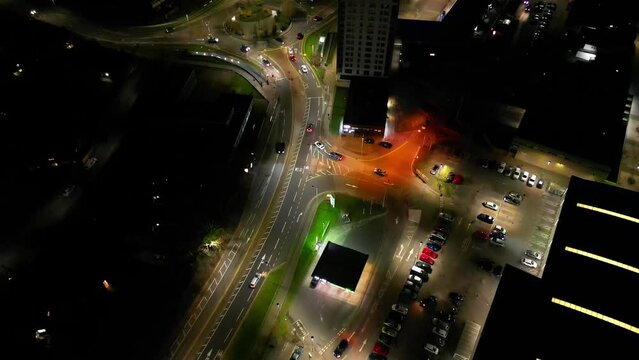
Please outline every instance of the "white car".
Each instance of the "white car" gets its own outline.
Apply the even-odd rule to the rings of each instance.
[[[494,228],[495,231],[498,231],[505,235],[507,234],[507,230],[503,227],[499,225],[496,225]]]
[[[497,172],[501,174],[502,173],[503,173],[506,167],[506,163],[505,162],[501,162],[498,167],[497,170]]]
[[[404,315],[407,315],[408,311],[408,307],[402,304],[393,304],[392,306],[392,310],[393,310],[400,313]]]
[[[440,328],[436,327],[435,326],[432,330],[432,333],[437,335],[445,339],[446,338],[448,333],[444,330]]]
[[[533,268],[537,268],[538,265],[537,262],[531,259],[526,258],[522,258],[521,261],[522,264],[528,267]]]
[[[538,260],[541,260],[543,256],[540,252],[535,251],[531,250],[526,250],[524,253],[525,256]]]
[[[438,355],[439,351],[439,348],[433,344],[427,343],[424,348],[427,351],[435,355]]]
[[[483,206],[492,210],[497,211],[499,210],[499,206],[496,203],[492,202],[483,202],[482,204]]]
[[[301,65],[301,67],[300,68],[303,73],[308,73],[308,67],[305,65]]]
[[[533,176],[532,174],[528,180],[527,185],[532,187],[533,185],[534,187],[537,180],[537,177],[534,173]]]
[[[513,172],[512,177],[512,179],[519,179],[521,175],[521,170],[518,166]]]
[[[258,282],[259,282],[260,276],[259,274],[255,274],[255,275],[251,281],[249,285],[250,288],[255,288]]]
[[[325,145],[322,143],[318,141],[315,141],[314,144],[319,150],[325,150]]]
[[[525,183],[528,179],[529,177],[529,173],[528,171],[524,171],[520,178],[521,181]]]

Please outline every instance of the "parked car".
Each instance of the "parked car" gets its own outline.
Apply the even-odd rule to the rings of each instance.
[[[390,348],[382,343],[376,343],[373,349],[373,352],[376,354],[383,355],[381,356],[386,356],[389,354],[390,350]]]
[[[440,212],[439,214],[439,218],[444,220],[450,222],[454,221],[454,217],[448,213]]]
[[[443,338],[446,338],[448,334],[448,332],[440,328],[436,327],[435,326],[432,330],[432,333],[437,335]]]
[[[383,141],[379,142],[379,145],[385,148],[391,148],[393,145],[390,143],[386,141]]]
[[[505,162],[501,162],[498,167],[497,170],[497,172],[501,174],[502,173],[503,173],[506,167],[506,163]]]
[[[381,332],[390,336],[396,338],[398,334],[398,332],[390,327],[386,326],[382,326]]]
[[[438,254],[434,251],[431,249],[427,247],[426,247],[422,249],[422,254],[425,254],[430,257],[434,259],[436,259],[438,256]]]
[[[459,185],[463,183],[463,175],[459,174],[455,174],[454,179],[453,177],[452,183],[456,185]]]
[[[493,224],[494,222],[494,217],[488,215],[483,213],[482,213],[477,216],[478,221],[479,220],[485,222],[489,224]]]
[[[505,245],[505,239],[503,238],[492,237],[490,241],[490,244],[495,245],[500,247],[504,247]]]
[[[455,176],[455,173],[451,172],[449,172],[445,180],[446,183],[452,183],[453,180]]]
[[[395,338],[384,333],[380,333],[379,337],[378,338],[379,341],[388,346],[392,346],[396,341],[396,338]]]
[[[393,304],[391,308],[392,310],[400,313],[404,315],[407,315],[408,311],[408,307],[406,305],[399,303],[395,303],[397,304]]]
[[[512,168],[514,167],[508,167],[503,173],[504,176],[510,177],[512,174],[514,169]]]
[[[435,261],[426,254],[422,253],[419,257],[420,261],[423,261],[431,265],[434,265]]]
[[[499,206],[496,203],[492,202],[482,202],[482,205],[487,208],[492,210],[497,211],[499,210]]]
[[[450,324],[445,322],[440,319],[436,317],[434,317],[432,321],[432,324],[446,331],[449,331],[450,327]]]
[[[507,232],[506,228],[505,228],[500,225],[495,225],[493,232],[500,232],[505,235]]]
[[[435,355],[438,355],[439,353],[439,348],[433,344],[427,343],[424,348],[427,351]]]
[[[520,180],[525,183],[527,182],[525,181],[527,181],[529,177],[529,173],[528,171],[524,171],[522,175],[520,176]]]
[[[432,269],[431,265],[426,263],[422,261],[417,261],[415,264],[415,266],[423,270],[424,272],[429,274],[432,273]]]
[[[386,319],[383,324],[389,326],[398,331],[402,330],[401,329],[401,325],[399,322],[392,319]]]
[[[434,242],[428,242],[426,246],[430,249],[436,252],[440,251],[442,247],[443,246],[439,244]]]
[[[315,141],[314,144],[319,150],[325,150],[325,146],[322,142],[318,141]]]
[[[376,353],[370,353],[368,357],[369,360],[388,360],[386,356]],[[380,343],[381,345],[381,342]]]
[[[300,360],[303,352],[303,348],[297,346],[292,354],[290,358],[290,360]]]
[[[538,189],[542,189],[544,187],[545,181],[543,179],[539,179],[539,180],[536,185],[536,186]]]
[[[524,253],[524,255],[530,258],[536,259],[537,260],[541,260],[543,256],[540,252],[535,251],[531,250],[526,250]]]
[[[516,167],[512,175],[512,179],[519,179],[521,175],[521,169],[518,167]]]
[[[246,44],[242,44],[240,48],[241,52],[247,53],[249,52],[251,48],[247,45]]]
[[[538,265],[537,262],[531,259],[525,258],[521,258],[521,263],[526,266],[532,268],[537,268]]]
[[[437,175],[438,171],[439,172],[443,165],[441,164],[434,164],[430,171],[431,176],[432,175]]]
[[[419,286],[421,286],[424,282],[422,278],[416,275],[411,274],[408,276],[408,280]]]

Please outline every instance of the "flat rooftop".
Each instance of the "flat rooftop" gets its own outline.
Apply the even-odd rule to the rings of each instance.
[[[458,0],[422,0],[418,1],[414,0],[400,0],[398,19],[410,20],[431,21],[439,21],[443,10],[448,14],[457,1]]]
[[[639,228],[639,194],[613,186],[572,177],[568,189],[550,250],[542,280],[513,267],[507,267],[501,280],[481,338],[474,359],[494,359],[505,353],[517,354],[516,359],[540,359],[615,358],[634,353],[639,339],[639,312],[635,309],[639,296],[631,290],[639,286],[639,243],[636,239]]]
[[[342,288],[347,289],[351,291],[355,291],[367,261],[368,255],[346,247],[333,243],[329,241],[326,246],[315,268],[312,273],[312,276],[316,276]]]

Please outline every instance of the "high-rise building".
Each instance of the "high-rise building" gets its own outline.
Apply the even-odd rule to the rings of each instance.
[[[342,78],[360,77],[371,77],[384,78],[389,76],[395,31],[399,8],[399,0],[339,0],[338,7],[339,22],[338,27],[338,57],[337,70]]]

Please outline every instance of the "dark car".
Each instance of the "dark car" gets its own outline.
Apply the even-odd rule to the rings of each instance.
[[[493,224],[494,222],[494,217],[488,215],[483,213],[482,213],[477,216],[478,221],[479,220],[485,222],[489,224]]]
[[[452,181],[453,181],[455,177],[455,173],[451,172],[450,171],[445,180],[446,183],[452,183]]]
[[[283,154],[285,151],[285,143],[283,142],[277,142],[275,146],[276,152],[279,154]]]
[[[302,347],[297,346],[290,358],[290,360],[298,360],[301,358],[303,351]]]
[[[319,282],[320,278],[315,276],[313,276],[311,281],[310,284],[310,288],[315,289],[317,285]]]
[[[347,339],[342,339],[337,346],[334,351],[334,353],[333,353],[336,358],[340,358],[346,349],[347,349],[349,344]]]
[[[304,38],[304,34],[302,33],[298,33],[297,35],[297,39],[300,40],[302,40]]]
[[[430,265],[425,262],[421,261],[417,261],[414,265],[422,269],[427,273],[432,273],[432,269],[431,265]]]
[[[400,313],[396,311],[390,311],[389,315],[388,315],[387,319],[394,321],[401,324],[403,321],[404,317],[405,316]]]
[[[318,22],[323,20],[323,17],[317,15],[316,14],[313,18],[314,21],[318,21]]]
[[[489,160],[485,159],[480,159],[480,164],[482,168],[488,168],[489,166]]]
[[[271,62],[267,59],[266,58],[262,58],[262,63],[263,65],[269,67],[267,66],[271,66]]]
[[[439,244],[434,242],[430,242],[425,246],[430,249],[436,252],[440,251],[442,246]]]
[[[217,44],[219,42],[219,38],[211,36],[210,34],[207,39],[207,42],[211,44]]]
[[[388,346],[392,346],[394,344],[395,340],[396,339],[384,333],[380,333],[378,340],[382,343]]]
[[[172,27],[168,27],[166,28],[165,29],[165,33],[171,33],[175,31],[176,30]]]
[[[400,292],[399,297],[400,301],[408,303],[417,299],[417,293],[413,288],[404,286]]]
[[[273,39],[283,45],[284,43],[284,39],[280,37],[277,37]]]
[[[504,233],[500,231],[495,229],[496,230],[492,230],[490,237],[493,239],[498,239],[503,240],[505,239],[505,235]]]
[[[462,294],[455,292],[450,292],[449,295],[449,299],[454,302],[460,303],[463,302],[464,298]]]
[[[441,164],[436,164],[431,168],[430,173],[432,175],[437,175],[442,166]]]
[[[392,147],[393,145],[390,143],[385,141],[381,141],[380,143],[379,141],[379,145],[385,148],[387,148],[387,149]]]
[[[431,296],[428,297],[423,299],[420,301],[420,305],[425,308],[426,308],[430,307],[435,308],[437,304],[437,297],[431,295]]]
[[[250,47],[248,45],[244,44],[243,43],[240,47],[240,51],[246,53],[250,51]]]
[[[373,174],[374,173],[378,175],[384,177],[382,176],[386,176],[386,171],[383,170],[378,168],[376,168],[373,170]]]
[[[453,314],[447,312],[441,311],[439,311],[437,315],[438,318],[442,321],[452,324],[455,322],[456,316]]]
[[[539,180],[536,185],[537,188],[542,189],[544,186],[545,181],[543,179],[539,179]]]
[[[362,141],[364,141],[364,143],[369,144],[373,144],[375,142],[373,138],[366,138]]]
[[[383,355],[376,353],[370,353],[368,357],[369,360],[387,360],[387,357]]]

